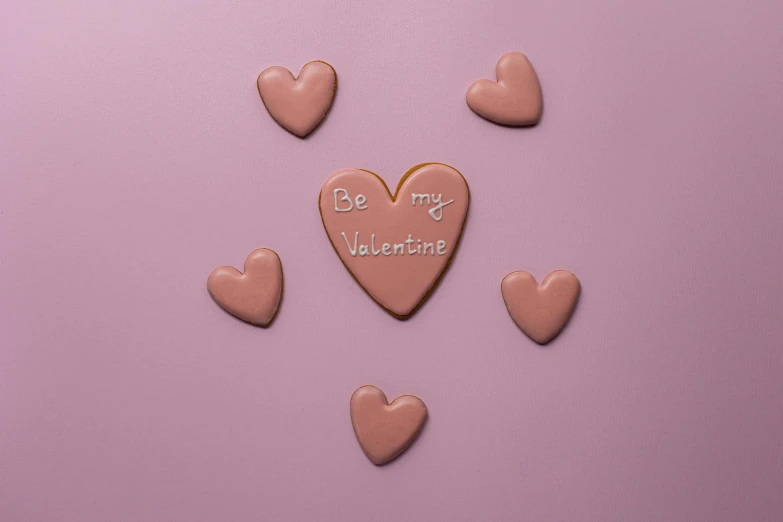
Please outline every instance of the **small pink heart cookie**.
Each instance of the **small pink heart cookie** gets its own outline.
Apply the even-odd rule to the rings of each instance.
[[[418,436],[427,419],[427,408],[420,398],[410,395],[404,395],[397,398],[389,404],[384,393],[374,386],[367,385],[361,387],[354,392],[350,401],[350,411],[353,428],[360,446],[370,461],[379,466],[391,461],[405,451]]]
[[[254,251],[247,256],[244,266],[244,274],[231,266],[221,266],[212,271],[207,280],[207,288],[210,295],[219,306],[229,313],[242,320],[255,325],[264,327],[270,324],[278,311],[283,289],[283,277],[281,261],[273,250],[262,248]]]
[[[544,344],[553,339],[566,325],[576,305],[580,291],[580,282],[573,273],[563,270],[550,272],[539,287],[532,275],[526,272],[518,271],[509,274],[501,281],[501,292],[511,318],[524,333],[537,343]]]
[[[296,80],[288,69],[277,66],[266,69],[258,77],[257,84],[260,95],[265,106],[275,121],[291,133],[303,138],[313,131],[324,118],[331,107],[337,88],[337,76],[333,67],[322,60],[306,63]]]
[[[459,243],[469,204],[469,191],[466,181],[455,168],[438,163],[416,165],[402,177],[393,196],[382,179],[369,171],[355,169],[343,170],[331,176],[323,185],[319,198],[319,206],[324,228],[338,256],[356,280],[374,300],[388,312],[399,319],[407,318],[425,301],[444,273]]]
[[[527,57],[519,52],[510,52],[503,55],[498,61],[496,67],[497,82],[486,79],[481,79],[473,83],[467,91],[466,100],[469,107],[476,113],[486,119],[502,125],[516,126],[535,125],[541,117],[543,104],[541,87],[536,73]]]

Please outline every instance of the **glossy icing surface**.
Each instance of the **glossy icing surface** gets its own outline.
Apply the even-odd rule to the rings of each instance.
[[[391,461],[405,451],[418,436],[427,419],[427,408],[420,398],[410,395],[404,395],[397,398],[389,405],[383,391],[373,386],[365,385],[356,390],[350,399],[350,411],[353,428],[360,446],[370,461],[379,466]]]
[[[404,318],[412,314],[424,301],[444,273],[459,242],[469,204],[469,189],[463,176],[452,167],[437,163],[415,166],[402,179],[393,198],[382,179],[370,172],[356,169],[343,170],[330,177],[323,186],[319,198],[319,206],[324,227],[336,252],[351,274],[375,301],[395,317]]]
[[[282,295],[283,285],[283,277],[281,261],[276,253],[269,249],[258,249],[248,254],[244,266],[244,273],[230,266],[221,266],[212,271],[207,280],[207,289],[214,301],[227,312],[244,321],[259,326],[268,326],[274,318],[278,310]]]
[[[540,344],[545,344],[554,338],[564,328],[571,316],[576,305],[580,291],[580,282],[572,272],[559,270],[549,273],[540,286],[530,273],[519,271],[510,273],[501,281],[501,292],[510,316],[520,329],[533,340]]]
[[[258,89],[264,104],[270,114],[283,128],[300,137],[304,137],[313,131],[324,118],[331,106],[337,87],[336,71],[328,64],[322,61],[314,61],[305,64],[296,80],[288,69],[277,66],[266,69],[259,76],[257,82]]]
[[[473,83],[469,88],[466,95],[467,104],[474,112],[488,120],[504,125],[516,126],[533,125],[539,121],[543,108],[542,93],[539,80],[536,73],[527,57],[519,52],[510,52],[503,55],[498,61],[496,67],[497,82],[486,79],[481,79]]]

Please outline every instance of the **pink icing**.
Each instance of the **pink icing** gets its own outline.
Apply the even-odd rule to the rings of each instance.
[[[531,273],[519,271],[508,274],[501,283],[501,291],[509,314],[521,330],[537,343],[544,344],[554,338],[564,328],[572,314],[577,302],[580,291],[580,282],[573,273],[563,270],[550,272],[539,287]]]
[[[420,398],[410,395],[400,396],[389,405],[384,393],[374,386],[366,385],[357,389],[351,397],[350,406],[352,424],[358,441],[367,457],[376,465],[382,465],[394,459],[407,449],[419,434],[427,419],[427,408]]]
[[[498,61],[496,67],[497,83],[487,79],[481,79],[473,83],[467,91],[466,100],[469,107],[480,116],[499,124],[517,126],[537,124],[541,116],[543,107],[541,87],[535,71],[526,56],[519,52],[510,52],[503,55]]]
[[[207,282],[208,291],[217,304],[229,313],[246,322],[260,326],[268,326],[276,315],[282,295],[283,285],[282,263],[276,253],[269,249],[257,249],[247,256],[244,267],[244,274],[229,266],[218,267],[209,276]]]
[[[415,167],[401,179],[394,201],[382,179],[368,171],[353,169],[341,171],[330,177],[323,186],[318,200],[324,227],[338,255],[353,276],[374,300],[395,317],[407,318],[420,306],[440,279],[457,247],[469,205],[469,191],[466,181],[458,171],[447,165],[432,163]],[[341,212],[335,211],[335,193],[339,208],[353,210]],[[360,245],[365,245],[368,255],[362,257]],[[416,200],[417,204],[413,206],[413,193],[422,196]],[[384,243],[391,245],[385,251],[388,255],[384,254]],[[403,249],[392,247],[403,244]]]
[[[271,116],[285,129],[300,137],[304,137],[314,130],[323,119],[330,108],[336,91],[337,81],[335,70],[327,63],[320,61],[315,61],[305,64],[296,80],[288,69],[276,66],[265,70],[258,76],[257,85],[263,102]]]

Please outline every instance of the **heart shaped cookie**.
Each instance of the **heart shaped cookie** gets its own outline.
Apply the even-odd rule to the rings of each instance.
[[[533,340],[540,344],[545,344],[554,338],[565,326],[572,314],[580,293],[580,282],[572,272],[562,270],[549,273],[539,287],[531,273],[519,271],[510,273],[501,281],[501,292],[510,316],[520,329]]]
[[[355,279],[376,302],[399,320],[408,317],[424,302],[447,268],[458,245],[469,205],[469,189],[463,176],[452,167],[438,163],[416,165],[402,177],[393,196],[381,178],[368,171],[355,169],[343,170],[331,176],[323,185],[319,198],[319,206],[324,228],[337,254]]]
[[[263,103],[274,120],[284,128],[295,135],[303,138],[313,131],[324,118],[331,107],[337,88],[337,76],[333,67],[322,60],[306,63],[296,80],[288,69],[277,66],[266,69],[258,76],[257,85]]]
[[[419,398],[411,395],[402,395],[389,404],[383,391],[373,386],[367,385],[361,387],[354,392],[350,401],[350,411],[353,428],[360,446],[370,461],[379,466],[391,461],[405,451],[418,436],[427,419],[427,408]]]
[[[269,326],[278,311],[283,289],[283,276],[281,262],[277,254],[272,250],[263,248],[255,250],[247,256],[244,266],[244,274],[229,266],[221,266],[212,271],[207,280],[207,290],[216,303],[227,312],[244,321],[259,326]]]
[[[509,52],[500,57],[496,66],[497,83],[487,79],[481,79],[473,83],[467,91],[466,100],[469,107],[476,113],[486,119],[502,125],[516,126],[535,125],[541,117],[543,106],[541,87],[536,73],[527,57],[519,52]]]

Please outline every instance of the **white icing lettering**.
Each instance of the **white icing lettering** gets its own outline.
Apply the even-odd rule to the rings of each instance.
[[[359,236],[358,230],[355,234],[355,238],[353,248],[351,248],[351,244],[350,244],[346,235],[344,231],[342,235],[344,238],[348,247],[351,256],[355,257],[357,252],[358,234]]]
[[[418,198],[420,206],[424,206],[424,199],[426,198],[428,207],[430,204],[431,206],[430,195],[428,194],[419,194],[413,193],[412,196],[412,202],[413,206],[416,206],[416,202]]]
[[[411,245],[415,242],[412,238],[412,234],[409,234],[409,236],[405,243],[408,244],[408,254],[411,255],[416,254],[416,250],[411,250]]]
[[[443,202],[442,194],[422,194],[412,193],[412,205],[416,206],[418,200],[419,206],[424,206],[426,200],[427,206],[435,205],[435,207],[428,210],[429,215],[437,222],[441,221],[443,217],[443,211],[444,207],[454,202],[454,200]]]
[[[442,240],[438,240],[437,243],[437,254],[440,255],[445,255],[446,241]]]
[[[365,196],[361,194],[358,194],[355,199],[356,209],[359,210],[364,210],[368,208],[369,207],[365,204],[367,200]]]
[[[358,194],[355,199],[355,205],[346,189],[340,188],[336,188],[334,191],[335,212],[349,212],[355,208],[360,211],[368,208],[366,195]],[[340,202],[344,202],[349,205],[346,207],[340,207]],[[338,197],[338,193],[342,193],[342,196]]]
[[[442,202],[442,194],[438,194],[437,199],[433,194],[432,202],[438,206],[429,210],[428,212],[431,217],[437,222],[441,221],[443,217],[443,208],[449,204],[453,203],[454,199],[446,202]]]
[[[353,204],[350,198],[346,189],[338,188],[334,190],[335,212],[350,212],[353,208]],[[339,201],[347,202],[350,206],[347,208],[340,208],[338,202],[338,192],[342,192],[343,194]]]
[[[344,231],[341,234],[347,246],[349,253],[352,257],[377,257],[380,255],[388,256],[393,255],[416,255],[425,256],[429,254],[433,256],[437,254],[441,256],[447,254],[447,243],[444,239],[436,242],[428,242],[421,239],[414,239],[412,234],[408,234],[408,238],[401,243],[393,243],[384,242],[379,249],[376,245],[376,234],[371,234],[368,242],[366,238],[362,242],[358,231],[354,233],[353,243],[350,241],[348,236]]]

